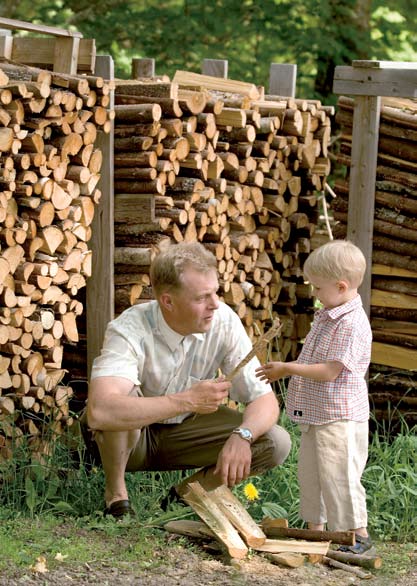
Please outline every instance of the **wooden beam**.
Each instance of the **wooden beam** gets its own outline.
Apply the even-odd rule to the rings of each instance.
[[[353,123],[351,163],[349,185],[349,203],[347,237],[361,249],[367,261],[367,270],[362,284],[359,290],[365,311],[370,315],[372,248],[375,198],[375,183],[378,149],[379,124],[381,97],[358,96],[355,100]]]
[[[204,59],[202,65],[202,74],[226,79],[228,76],[228,61],[219,59]]]
[[[59,37],[67,37],[82,38],[83,34],[77,31],[72,31],[44,25],[39,25],[23,21],[5,18],[0,18],[0,27],[7,29],[14,30],[22,30],[39,33],[48,34]]]
[[[61,73],[66,73],[74,76],[77,72],[79,48],[80,44],[80,39],[75,37],[60,37],[55,39],[53,71]]]
[[[97,146],[101,149],[103,157],[100,182],[98,186],[102,193],[101,199],[97,207],[92,225],[92,235],[90,244],[93,254],[92,274],[87,283],[87,377],[90,378],[91,368],[93,360],[100,353],[107,324],[114,318],[114,187],[114,167],[113,163],[114,151],[114,134],[113,130],[108,134],[99,131],[97,139]],[[97,56],[95,74],[110,80],[114,78],[114,63],[111,56]],[[114,94],[112,90],[110,108],[114,107]]]
[[[334,93],[344,95],[373,96],[399,97],[406,98],[417,98],[417,69],[416,64],[410,63],[394,64],[390,67],[386,66],[377,68],[375,61],[372,66],[367,66],[359,65],[360,62],[355,62],[355,67],[343,66],[339,66],[335,68],[333,88]]]
[[[296,87],[297,65],[291,64],[272,63],[270,67],[269,90],[269,94],[290,97],[295,97]]]

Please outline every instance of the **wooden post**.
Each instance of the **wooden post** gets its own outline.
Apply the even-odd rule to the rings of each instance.
[[[74,75],[77,74],[78,56],[80,42],[80,38],[74,37],[58,37],[55,39],[54,56],[53,71],[63,73]]]
[[[272,63],[270,66],[269,93],[273,95],[277,95],[289,97],[295,97],[296,87],[297,65],[293,64],[288,64]]]
[[[6,59],[10,60],[12,55],[13,39],[11,31],[6,29],[0,29],[0,56]]]
[[[351,163],[347,236],[360,247],[366,258],[368,267],[360,292],[365,310],[370,313],[373,224],[376,171],[378,148],[381,96],[406,97],[415,98],[417,94],[417,63],[388,62],[380,61],[353,61],[352,67],[338,66],[335,70],[333,89],[334,93],[342,95],[355,95],[355,105],[353,121]]]
[[[204,59],[202,65],[202,74],[227,79],[228,75],[228,61],[219,59]]]
[[[353,121],[351,164],[349,183],[349,202],[348,215],[347,238],[356,244],[362,250],[367,262],[367,268],[362,285],[359,290],[365,310],[370,317],[372,254],[375,190],[375,183],[378,149],[379,123],[381,97],[356,96]]]
[[[131,75],[132,79],[146,78],[150,78],[155,76],[155,60],[152,58],[133,58],[132,60]]]
[[[89,244],[93,253],[92,274],[87,283],[87,375],[89,380],[93,360],[100,352],[106,327],[109,321],[114,318],[114,147],[114,134],[113,130],[108,134],[100,132],[98,136],[97,146],[102,150],[103,158],[99,187],[102,192],[101,200],[96,209],[92,227],[92,236]],[[111,56],[97,56],[95,75],[114,80],[114,63]],[[114,94],[112,90],[110,108],[114,106]]]

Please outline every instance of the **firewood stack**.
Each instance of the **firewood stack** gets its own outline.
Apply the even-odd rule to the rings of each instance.
[[[417,105],[416,101],[384,98],[381,113],[379,137],[375,201],[371,306],[371,322],[374,341],[372,363],[370,371],[370,395],[376,417],[381,420],[398,420],[401,415],[412,425],[417,422],[417,383],[415,372],[417,361],[417,123]],[[337,158],[347,169],[346,179],[337,181],[334,188],[337,196],[331,204],[335,221],[334,237],[345,237],[347,224],[350,160],[354,101],[350,98],[340,96],[335,120],[341,127],[340,153]]]
[[[132,304],[152,298],[149,282],[149,264],[156,250],[170,241],[200,241],[217,256],[222,297],[240,316],[251,338],[255,343],[277,316],[284,327],[275,351],[284,359],[297,356],[300,341],[310,328],[312,305],[310,290],[303,283],[301,268],[308,253],[317,218],[317,191],[323,190],[330,168],[327,150],[331,132],[330,119],[331,110],[314,100],[302,100],[263,94],[262,90],[252,84],[178,71],[172,81],[156,79],[115,80],[115,253],[116,315]]]
[[[111,114],[108,109],[110,86],[103,79],[63,75],[33,68],[0,63],[0,231],[0,460],[12,456],[11,446],[24,434],[30,437],[33,450],[37,455],[47,453],[49,440],[73,421],[67,406],[73,389],[61,383],[65,373],[62,367],[64,343],[77,344],[78,338],[77,320],[84,310],[79,298],[91,271],[92,253],[88,246],[95,207],[101,197],[97,187],[103,155],[95,145],[98,131],[110,132]],[[49,435],[43,436],[43,424],[48,425]]]

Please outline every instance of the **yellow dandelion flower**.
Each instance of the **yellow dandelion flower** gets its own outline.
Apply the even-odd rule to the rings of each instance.
[[[259,498],[259,494],[258,490],[254,485],[253,483],[249,483],[244,486],[244,493],[246,497],[249,501],[253,501],[258,499]]]

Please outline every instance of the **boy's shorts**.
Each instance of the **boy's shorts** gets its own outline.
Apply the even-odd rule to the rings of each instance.
[[[367,526],[366,494],[360,480],[365,467],[368,455],[368,422],[338,421],[323,425],[299,425],[302,433],[298,463],[298,477],[300,488],[300,515],[305,521],[316,524],[327,524],[328,529],[334,531],[344,531]]]

